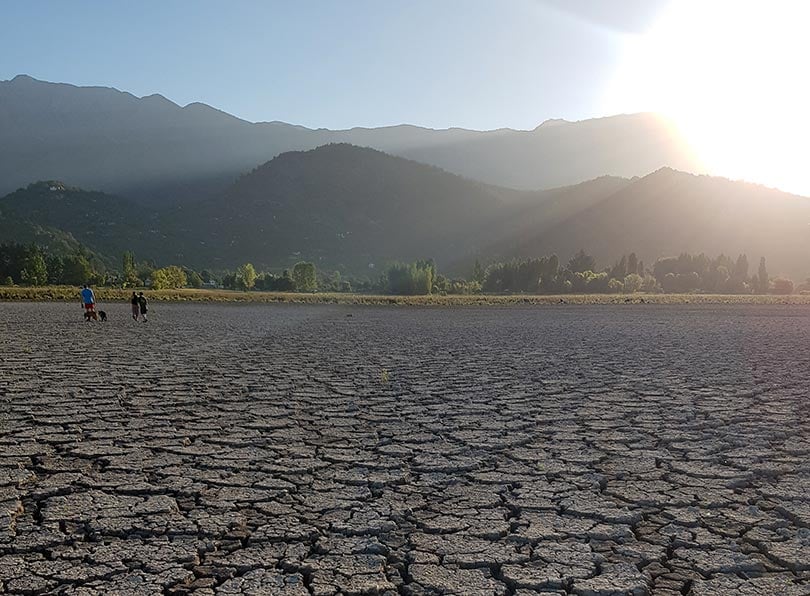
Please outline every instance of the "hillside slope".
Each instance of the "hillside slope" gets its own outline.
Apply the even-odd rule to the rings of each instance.
[[[630,184],[541,233],[523,234],[515,240],[514,254],[528,255],[556,252],[565,259],[581,247],[597,256],[600,263],[607,264],[633,250],[649,264],[659,257],[676,255],[682,252],[717,254],[724,252],[733,256],[745,252],[751,261],[765,255],[771,265],[771,273],[783,272],[798,279],[807,276],[810,270],[810,199],[761,186],[714,177],[693,175],[668,169],[661,169]]]
[[[4,211],[0,206],[0,244],[10,243],[23,244],[36,244],[49,253],[58,254],[69,254],[78,252],[81,247],[80,243],[68,233],[58,229],[40,225],[17,217]]]
[[[118,197],[68,186],[58,181],[44,181],[31,184],[0,198],[0,238],[7,241],[26,242],[34,241],[47,248],[59,249],[74,249],[79,243],[115,262],[124,251],[137,248],[144,258],[164,258],[171,244],[162,230],[158,214]]]
[[[488,226],[518,193],[473,182],[432,167],[372,150],[344,144],[335,144],[304,152],[291,152],[280,155],[239,180],[221,197],[176,210],[167,224],[182,238],[198,238],[199,242],[186,248],[184,258],[194,262],[209,262],[217,266],[231,266],[246,259],[265,265],[287,265],[302,259],[312,260],[322,267],[344,266],[355,271],[373,271],[386,261],[434,257],[447,263],[475,251],[493,234]]]

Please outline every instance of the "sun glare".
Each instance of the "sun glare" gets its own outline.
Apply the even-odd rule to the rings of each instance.
[[[627,40],[626,55],[608,92],[608,104],[660,112],[673,120],[709,173],[757,182],[810,196],[810,175],[804,165],[810,136],[810,80],[807,75],[810,40],[805,30],[810,18],[810,2],[678,2],[671,4],[648,33]]]

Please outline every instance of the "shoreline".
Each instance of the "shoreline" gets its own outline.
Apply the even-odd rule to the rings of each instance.
[[[510,295],[451,295],[403,296],[338,293],[288,293],[274,292],[182,289],[178,290],[144,290],[148,299],[155,302],[236,303],[269,303],[422,306],[501,306],[524,305],[587,305],[650,304],[655,305],[714,304],[795,305],[810,305],[810,295],[733,295],[711,294],[630,294]],[[0,287],[0,302],[80,302],[78,289],[71,286],[16,287]],[[132,291],[113,288],[94,288],[98,302],[127,302]]]

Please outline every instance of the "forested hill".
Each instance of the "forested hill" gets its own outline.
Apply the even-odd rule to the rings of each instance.
[[[0,204],[0,244],[7,243],[17,243],[26,245],[34,244],[40,247],[49,254],[70,254],[80,251],[82,246],[71,234],[59,229],[39,224],[19,217],[7,211],[4,207]]]
[[[716,254],[742,254],[767,256],[775,273],[783,273],[798,279],[810,275],[810,198],[793,195],[758,185],[707,176],[697,176],[665,168],[636,180],[541,233],[524,233],[510,240],[517,241],[513,253],[523,255],[557,253],[567,257],[583,246],[598,258],[600,263],[608,263],[633,250],[649,264],[659,257],[676,255],[682,252]]]
[[[471,254],[494,237],[493,224],[519,193],[464,179],[436,168],[385,154],[376,150],[335,143],[310,151],[285,153],[244,176],[220,197],[177,210],[168,224],[184,238],[197,237],[202,241],[188,248],[183,259],[206,262],[213,266],[234,265],[248,256],[261,263],[290,264],[305,258],[322,267],[345,267],[355,270],[372,270],[388,261],[433,257],[450,262]]]
[[[104,87],[83,87],[39,81],[25,75],[0,83],[0,195],[36,180],[56,179],[126,197],[151,205],[168,205],[216,196],[238,177],[283,152],[310,149],[329,143],[343,142],[370,147],[433,165],[490,184],[526,189],[538,189],[573,184],[607,174],[623,176],[643,175],[665,164],[692,172],[700,168],[674,130],[659,117],[649,114],[624,115],[576,122],[550,121],[528,132],[505,129],[482,132],[462,129],[436,130],[407,125],[343,130],[310,129],[281,122],[250,123],[198,102],[182,107],[157,94],[139,98],[128,93]]]
[[[30,184],[0,199],[0,228],[3,232],[0,241],[35,242],[45,247],[75,247],[80,244],[101,255],[105,256],[109,262],[116,262],[123,251],[136,247],[148,258],[160,258],[171,243],[167,241],[167,231],[160,225],[158,213],[134,204],[127,200],[100,192],[88,191],[67,185],[59,181],[44,181]]]

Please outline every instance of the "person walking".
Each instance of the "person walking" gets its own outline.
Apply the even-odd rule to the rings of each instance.
[[[95,298],[93,290],[86,285],[85,284],[81,290],[81,296],[85,311],[85,318],[88,322],[92,318],[96,319],[95,306]]]
[[[143,293],[144,292],[140,292],[138,296],[138,302],[140,315],[144,323],[148,320],[146,316],[148,309],[147,304],[147,300]]]
[[[139,298],[135,291],[133,291],[130,301],[131,305],[132,316],[133,320],[138,321],[140,312],[140,307]]]

